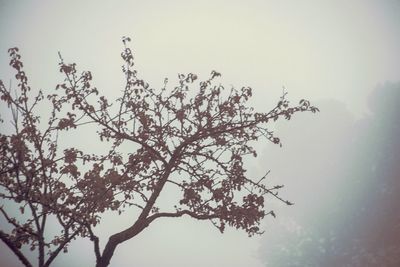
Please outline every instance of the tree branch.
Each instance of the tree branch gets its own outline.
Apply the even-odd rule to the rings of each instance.
[[[220,217],[216,214],[198,214],[192,211],[187,210],[183,210],[175,213],[170,213],[166,212],[158,213],[152,215],[148,217],[147,221],[150,223],[156,219],[158,218],[165,217],[180,217],[186,214],[187,215],[198,220],[205,220],[214,219]]]
[[[32,267],[32,265],[25,256],[21,253],[19,249],[15,244],[15,243],[8,238],[7,234],[0,230],[0,238],[10,249],[18,258],[26,267]]]

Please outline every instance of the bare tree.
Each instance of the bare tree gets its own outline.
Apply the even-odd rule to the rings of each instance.
[[[93,241],[97,267],[108,266],[118,245],[136,236],[156,220],[167,217],[180,217],[186,215],[199,220],[208,220],[223,233],[226,225],[246,231],[250,236],[261,232],[259,228],[260,220],[267,215],[275,216],[273,211],[265,211],[264,196],[269,195],[287,204],[293,204],[277,195],[282,185],[270,186],[265,185],[265,176],[253,179],[248,175],[245,166],[245,157],[257,157],[256,150],[253,146],[263,138],[277,144],[281,142],[266,125],[280,118],[290,119],[294,113],[306,111],[315,112],[319,110],[304,99],[297,106],[290,106],[285,91],[276,106],[268,112],[256,112],[247,104],[253,93],[250,87],[228,90],[214,82],[220,74],[214,70],[208,80],[198,82],[195,74],[179,74],[179,84],[169,89],[167,78],[159,91],[151,88],[148,83],[138,77],[131,49],[125,45],[131,39],[123,37],[124,49],[121,55],[124,61],[123,71],[127,80],[122,95],[113,104],[104,96],[99,97],[97,89],[91,85],[92,75],[89,71],[78,73],[76,64],[66,64],[60,55],[60,70],[65,76],[65,80],[57,86],[61,96],[51,95],[54,110],[52,120],[58,122],[57,131],[66,130],[90,123],[97,127],[100,140],[110,144],[110,148],[105,155],[87,155],[75,148],[64,150],[64,166],[58,166],[57,162],[62,161],[54,156],[47,159],[55,172],[65,175],[70,184],[66,198],[67,203],[47,201],[52,207],[50,212],[72,222],[76,235],[87,236]],[[99,214],[107,210],[114,210],[120,214],[131,208],[136,208],[138,216],[127,229],[115,229],[102,250],[93,228],[99,221]],[[176,191],[176,202],[168,208],[158,202],[161,193],[166,190]],[[3,163],[1,184],[4,188],[3,176],[14,181],[16,176],[13,165]],[[57,118],[56,113],[66,106],[70,106],[70,110]],[[45,191],[40,187],[40,195],[49,196],[49,190]],[[19,190],[25,190],[31,185],[24,183]],[[67,187],[62,179],[51,178]],[[15,195],[8,198],[15,202]],[[89,162],[84,169],[81,165]],[[126,147],[132,148],[126,153]],[[40,151],[39,147],[31,151]],[[34,117],[32,112],[28,117]]]

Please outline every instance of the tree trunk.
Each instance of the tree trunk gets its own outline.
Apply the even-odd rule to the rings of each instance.
[[[111,237],[106,245],[102,254],[99,260],[97,261],[96,266],[97,267],[106,267],[108,266],[116,248],[119,243],[114,240],[112,240],[112,237]]]
[[[123,231],[113,235],[110,237],[106,245],[100,258],[97,260],[96,267],[106,267],[108,266],[116,248],[119,244],[124,242],[132,238],[138,234],[142,231],[148,226],[148,222],[141,222],[137,221],[133,226]]]
[[[171,172],[172,168],[179,153],[175,152],[168,164],[168,165],[156,188],[150,197],[145,207],[140,215],[138,219],[132,226],[125,230],[116,234],[112,235],[109,239],[106,245],[100,258],[97,260],[96,267],[106,267],[108,266],[116,248],[119,244],[124,242],[132,238],[138,234],[146,228],[150,222],[146,219],[149,214],[165,184]]]

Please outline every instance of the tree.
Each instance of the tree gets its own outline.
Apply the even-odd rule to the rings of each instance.
[[[38,256],[38,266],[49,266],[61,251],[67,252],[69,242],[78,236],[86,236],[89,226],[96,224],[95,214],[97,210],[96,204],[87,199],[80,193],[76,179],[78,172],[74,163],[78,152],[73,148],[67,149],[60,153],[58,146],[58,133],[69,129],[69,119],[58,118],[63,104],[55,95],[46,96],[52,103],[46,127],[41,127],[40,116],[35,114],[38,106],[43,104],[44,96],[41,90],[32,98],[32,94],[17,48],[11,48],[8,52],[11,58],[10,65],[18,72],[15,76],[18,83],[18,90],[12,92],[11,88],[7,90],[4,83],[0,81],[1,100],[6,104],[11,113],[11,121],[8,125],[10,133],[0,133],[0,196],[2,203],[0,210],[3,219],[8,224],[5,228],[1,225],[0,238],[12,251],[25,266],[33,266],[21,249],[23,245],[28,245],[31,251],[37,250]],[[58,222],[58,233],[50,237],[47,232],[49,222],[53,225]],[[96,158],[85,155],[79,155],[85,162]],[[2,130],[6,128],[2,119]],[[14,211],[20,211],[19,215]]]
[[[221,85],[216,85],[215,81],[220,74],[213,70],[209,79],[198,83],[199,89],[195,93],[191,88],[198,78],[195,74],[178,74],[179,84],[169,90],[167,78],[161,90],[152,89],[148,83],[138,77],[131,49],[126,45],[131,39],[123,37],[124,49],[121,55],[124,62],[123,71],[126,81],[122,95],[112,104],[105,96],[98,96],[98,90],[91,85],[92,75],[89,71],[78,72],[75,64],[66,64],[60,54],[60,71],[66,79],[55,88],[61,93],[48,95],[53,107],[49,123],[50,127],[44,132],[39,132],[37,126],[29,128],[25,132],[47,142],[49,155],[30,169],[26,167],[35,162],[33,156],[20,159],[11,155],[28,155],[44,150],[39,146],[35,146],[35,142],[25,138],[16,126],[14,135],[2,135],[1,184],[5,191],[10,192],[6,199],[17,202],[17,191],[25,203],[33,202],[42,208],[41,214],[50,214],[58,218],[61,226],[67,221],[71,223],[74,234],[67,228],[63,228],[63,233],[69,234],[61,239],[64,245],[77,236],[89,237],[93,243],[97,267],[108,266],[117,246],[139,234],[153,222],[161,218],[189,216],[198,220],[208,220],[223,233],[226,225],[246,231],[250,236],[261,233],[259,226],[260,220],[267,215],[275,216],[273,211],[266,212],[264,206],[264,196],[269,195],[287,204],[293,204],[277,195],[282,185],[268,186],[264,183],[266,177],[256,180],[247,176],[244,159],[257,156],[254,144],[264,138],[276,144],[281,142],[266,125],[280,118],[291,119],[292,115],[298,112],[310,111],[314,113],[319,110],[304,99],[297,106],[290,106],[285,91],[276,106],[268,112],[256,112],[247,104],[253,93],[250,87],[227,90]],[[101,142],[109,143],[109,150],[103,155],[89,155],[75,148],[64,149],[61,158],[56,156],[59,152],[55,141],[49,135],[82,127],[88,124],[95,125]],[[137,219],[126,229],[116,229],[101,251],[100,242],[93,229],[100,221],[100,215],[106,211],[114,211],[120,214],[133,208],[137,209]],[[2,98],[16,114],[18,109],[27,121],[34,120],[33,107],[20,107],[19,97],[13,98],[2,84]],[[156,201],[165,190],[176,192],[176,204],[166,207]],[[18,72],[16,78],[23,82],[17,49],[11,49],[12,65]],[[32,184],[28,170],[47,169],[46,173],[37,178],[38,182]],[[16,243],[13,235],[6,235],[1,239],[18,255],[19,249],[11,245]],[[42,228],[23,233],[29,236],[25,243],[34,244],[38,243],[34,234]],[[31,194],[21,194],[26,191],[30,192],[33,187],[44,200],[31,199]],[[33,143],[29,145],[9,146],[13,139]],[[21,84],[22,103],[28,102],[27,90]],[[34,107],[43,97],[35,98]]]

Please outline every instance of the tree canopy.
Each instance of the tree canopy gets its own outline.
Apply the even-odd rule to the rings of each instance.
[[[79,236],[89,238],[93,243],[97,266],[108,266],[117,246],[139,234],[154,221],[166,217],[179,217],[186,215],[198,220],[208,220],[222,233],[227,225],[245,231],[250,235],[262,233],[259,227],[261,219],[268,215],[276,216],[273,211],[264,206],[265,197],[269,195],[289,205],[293,204],[279,196],[278,192],[282,185],[270,186],[265,183],[265,177],[249,177],[246,167],[246,158],[257,156],[255,145],[264,139],[280,146],[280,140],[270,129],[270,123],[281,118],[290,120],[295,113],[309,111],[314,113],[319,110],[304,99],[294,106],[288,102],[285,91],[275,106],[267,112],[257,112],[247,103],[252,96],[252,89],[247,87],[227,89],[216,82],[221,73],[213,71],[208,79],[199,82],[196,74],[178,74],[179,83],[171,88],[166,78],[162,89],[156,90],[138,76],[131,49],[126,45],[131,39],[123,37],[124,48],[121,54],[124,64],[122,68],[125,78],[125,85],[121,96],[114,101],[100,95],[96,87],[92,86],[92,73],[88,71],[78,71],[76,64],[67,64],[60,54],[59,70],[65,79],[45,97],[43,92],[33,95],[17,48],[10,48],[11,65],[17,72],[18,89],[13,91],[0,82],[1,100],[6,104],[12,115],[10,132],[1,133],[0,176],[0,198],[8,204],[1,205],[1,213],[8,224],[7,228],[0,229],[0,238],[27,267],[33,265],[21,251],[21,247],[25,245],[38,252],[38,266],[49,266],[60,251],[66,251],[70,241]],[[109,148],[102,154],[95,154],[73,147],[62,149],[58,144],[58,136],[62,133],[77,130],[89,124],[96,128],[99,142],[107,143]],[[107,211],[122,213],[136,208],[138,216],[127,229],[115,229],[102,250],[94,229],[101,221],[101,214]],[[176,203],[167,208],[157,202],[161,193],[166,190],[176,191]],[[50,219],[58,223],[60,233],[52,237],[47,236],[45,229]],[[36,110],[39,105],[50,105],[47,122],[44,126]],[[21,214],[13,212],[16,206]]]

